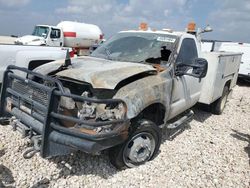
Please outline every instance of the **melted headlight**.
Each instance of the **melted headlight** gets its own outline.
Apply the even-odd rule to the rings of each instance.
[[[61,97],[60,103],[61,113],[65,115],[68,115],[79,118],[81,120],[93,122],[111,121],[115,120],[119,120],[124,118],[126,114],[126,107],[123,103],[109,104],[103,104],[87,102],[76,102],[72,99],[67,97]],[[90,129],[86,129],[84,124],[72,124],[72,122],[65,121],[64,120],[63,125],[67,127],[73,127],[83,132],[87,132],[91,131],[93,135],[93,132],[99,133],[104,132],[109,132],[115,128],[113,127],[117,125],[112,125],[112,124]],[[90,93],[86,92],[85,91],[82,95],[82,96],[88,98]]]
[[[121,103],[120,102],[117,106],[113,107],[107,106],[108,105],[102,106],[97,106],[100,108],[97,108],[97,117],[104,121],[107,120],[118,120],[123,118],[125,114],[125,109],[123,104]]]
[[[78,117],[81,119],[85,120],[90,119],[94,119],[97,121],[103,121],[114,120],[118,120],[123,118],[125,114],[125,108],[123,104],[121,103],[113,105],[99,104],[95,103],[91,103],[87,102],[81,103],[78,102],[77,104],[78,110]],[[88,97],[88,92],[85,92],[81,95],[84,97]]]

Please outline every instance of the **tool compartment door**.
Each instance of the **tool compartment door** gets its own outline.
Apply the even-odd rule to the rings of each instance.
[[[238,73],[241,56],[241,54],[232,53],[224,52],[210,52],[206,53],[201,54],[208,62],[208,71],[203,83],[201,91],[201,95],[199,101],[201,103],[206,104],[210,104],[212,103],[222,96],[222,94],[224,87],[228,80],[229,81],[231,82],[229,90],[230,89],[236,84]]]

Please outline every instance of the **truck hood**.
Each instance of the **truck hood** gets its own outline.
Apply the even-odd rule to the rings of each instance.
[[[20,44],[26,45],[30,43],[40,41],[44,42],[45,39],[42,37],[30,35],[25,35],[25,36],[17,38],[15,41],[15,43]]]
[[[99,88],[114,89],[118,83],[132,76],[137,75],[141,73],[148,73],[148,75],[156,74],[157,70],[153,66],[140,63],[121,62],[102,59],[90,57],[81,57],[70,60],[72,61],[72,66],[68,67],[68,69],[56,73],[57,76],[62,77],[73,79],[90,83],[93,88]],[[58,69],[65,61],[56,61],[39,67],[35,70],[43,74],[48,74],[48,71],[53,71]],[[138,79],[143,78],[139,77]]]

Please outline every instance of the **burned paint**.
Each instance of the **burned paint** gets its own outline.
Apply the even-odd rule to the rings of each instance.
[[[127,118],[131,119],[137,116],[141,112],[148,106],[155,103],[159,103],[166,107],[166,114],[169,114],[169,109],[172,84],[172,80],[169,72],[165,66],[152,64],[150,65],[139,63],[122,62],[106,60],[97,58],[89,57],[80,57],[82,58],[72,59],[72,66],[67,69],[60,71],[55,74],[60,77],[64,77],[76,80],[87,82],[91,84],[93,88],[97,88],[118,89],[117,93],[115,94],[113,98],[120,99],[124,100],[127,106]],[[136,75],[140,75],[135,79],[131,81],[129,79],[128,82],[118,88],[115,87],[126,79],[130,78]],[[38,72],[44,72],[44,70],[49,70],[49,64],[42,66]],[[62,62],[58,61],[52,65],[53,68],[62,64]],[[148,73],[147,77],[146,75],[140,76],[141,73]]]
[[[172,85],[172,80],[169,72],[165,71],[164,72],[141,79],[131,83],[127,85],[120,89],[114,97],[115,98],[124,100],[127,105],[128,111],[126,116],[130,119],[135,117],[147,107],[151,105],[151,104],[158,103],[162,104],[166,109],[166,116],[169,112],[170,98],[172,90],[171,91]]]
[[[114,89],[118,83],[125,79],[137,74],[145,72],[157,72],[153,66],[140,63],[121,62],[117,61],[106,60],[97,58],[89,57],[81,57],[83,58],[72,59],[72,66],[55,74],[60,77],[64,77],[73,79],[90,83],[93,88],[99,88]],[[48,74],[49,70],[53,71],[60,67],[63,63],[63,61],[57,61],[49,64],[44,65],[36,69],[36,72],[43,74]]]

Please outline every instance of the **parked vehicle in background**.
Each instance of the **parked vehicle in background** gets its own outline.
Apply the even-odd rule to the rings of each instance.
[[[226,43],[222,43],[219,49],[220,49],[220,51],[234,52],[238,52],[243,53],[240,67],[239,72],[239,78],[241,78],[245,80],[250,82],[250,44],[248,43],[232,43],[224,42]]]
[[[27,45],[51,46],[70,47],[74,49],[78,55],[84,55],[88,54],[88,50],[92,45],[97,44],[102,40],[104,36],[100,28],[96,25],[76,22],[68,21],[61,21],[57,26],[43,25],[36,25],[32,34],[33,35],[28,35],[18,38],[15,42],[16,44]]]
[[[235,52],[244,54],[242,56],[241,65],[240,65],[238,77],[247,81],[250,81],[250,44],[248,43],[243,43],[229,42],[223,41],[207,40],[203,40],[202,43],[202,51],[206,52],[211,51],[216,51]]]
[[[55,60],[63,59],[66,57],[67,51],[71,52],[71,56],[74,56],[73,52],[71,48],[53,47],[30,46],[12,45],[4,44],[0,44],[0,85],[2,82],[4,72],[9,65],[14,65],[27,68],[28,70],[32,70],[38,67],[39,66]]]
[[[232,42],[230,41],[215,40],[211,40],[203,39],[201,41],[201,51],[204,52],[208,52],[219,51],[219,49],[222,43],[225,42]]]
[[[41,157],[48,157],[67,154],[75,150],[96,154],[104,150],[109,150],[110,160],[112,164],[118,168],[134,167],[153,159],[157,155],[161,142],[162,133],[166,131],[170,139],[180,132],[183,128],[183,124],[191,120],[193,112],[189,109],[199,102],[210,105],[213,113],[221,114],[225,106],[228,96],[236,82],[241,55],[237,53],[216,52],[205,54],[200,51],[200,41],[196,38],[203,32],[212,31],[208,28],[197,33],[193,23],[189,25],[187,32],[175,32],[171,30],[151,31],[144,22],[139,30],[122,31],[101,45],[89,57],[85,56],[63,61],[56,61],[40,66],[32,71],[14,66],[8,67],[5,74],[2,90],[0,114],[2,117],[11,116],[10,123],[15,129],[21,132],[24,137],[29,136],[35,145],[24,152],[24,157],[29,158],[33,156],[35,152],[40,152]],[[27,73],[26,77],[18,77],[13,71]],[[204,87],[203,83],[212,86]]]

